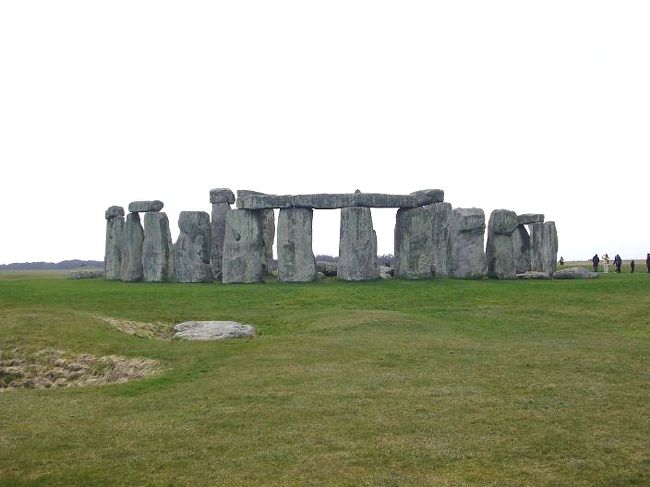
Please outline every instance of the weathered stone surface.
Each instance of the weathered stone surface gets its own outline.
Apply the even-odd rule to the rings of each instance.
[[[598,278],[599,274],[595,272],[592,272],[584,268],[577,267],[573,267],[556,271],[552,274],[554,279],[587,279]]]
[[[215,204],[220,203],[224,203],[231,204],[235,203],[235,196],[231,189],[225,188],[215,188],[210,190],[210,203]]]
[[[164,206],[164,202],[157,200],[152,200],[150,201],[137,201],[129,203],[129,212],[156,212],[160,211]]]
[[[174,266],[174,253],[168,218],[164,212],[146,212],[144,218],[144,236],[142,260],[143,264],[143,280],[149,282],[165,282],[173,280],[175,275]]]
[[[454,208],[452,215],[452,229],[451,233],[452,255],[450,269],[450,276],[457,278],[477,279],[485,277],[487,270],[484,248],[485,216],[482,209],[474,208]]]
[[[486,249],[486,255],[488,274],[489,277],[501,279],[516,279],[516,261],[512,235],[518,226],[518,222],[516,213],[512,211],[501,209],[492,211],[488,225],[488,233]]]
[[[376,234],[373,227],[370,208],[353,207],[341,209],[339,256],[337,272],[338,279],[350,281],[358,281],[376,279],[380,276],[377,261],[377,245]]]
[[[547,273],[543,272],[531,271],[524,272],[515,274],[517,279],[530,280],[546,280],[551,279],[551,275]]]
[[[238,190],[236,204],[238,209],[251,209],[255,210],[260,209],[287,208],[292,207],[292,195],[270,195],[247,190]]]
[[[263,281],[264,243],[263,237],[261,215],[259,211],[237,209],[227,213],[222,270],[222,282],[227,283],[250,283]]]
[[[551,274],[555,272],[557,265],[558,239],[555,224],[553,221],[548,221],[543,224],[542,250],[541,253],[542,267],[542,271]]]
[[[125,226],[124,217],[120,216],[114,216],[106,221],[106,232],[105,247],[104,266],[105,278],[108,280],[121,280],[121,263],[124,244],[124,232]]]
[[[105,219],[108,220],[115,217],[124,217],[125,215],[124,208],[120,206],[110,206],[105,212]]]
[[[356,193],[356,206],[364,207],[387,208],[411,208],[416,206],[416,198],[412,195],[396,195],[377,193]]]
[[[211,232],[210,217],[208,213],[201,211],[182,211],[179,216],[178,224],[180,231],[179,237],[174,245],[174,262],[176,277],[179,282],[211,282],[213,278],[210,262],[211,244]]]
[[[75,280],[80,279],[84,279],[101,278],[105,276],[105,272],[101,270],[82,270],[80,271],[73,271],[68,275],[68,279]]]
[[[426,206],[432,217],[432,233],[433,255],[434,268],[435,276],[439,278],[449,277],[449,267],[451,260],[451,244],[452,208],[451,204],[441,202]]]
[[[512,235],[513,250],[515,259],[516,271],[518,274],[527,272],[531,270],[531,248],[530,237],[524,224],[520,224]]]
[[[432,278],[434,273],[434,259],[432,216],[428,209],[420,207],[407,209],[402,208],[397,211],[394,235],[395,263],[395,277],[409,279],[423,279]]]
[[[130,212],[127,216],[124,231],[124,239],[122,248],[121,269],[121,281],[132,282],[142,280],[143,276],[142,259],[142,250],[144,238],[144,231],[140,221],[139,213]]]
[[[415,206],[426,206],[431,205],[437,203],[444,202],[444,191],[439,189],[429,189],[423,190],[416,191],[410,194],[414,197]]]
[[[530,232],[531,264],[531,270],[543,272],[543,229],[544,223],[533,223],[529,225]]]
[[[326,279],[326,275],[325,274],[321,272],[317,272],[318,279],[321,280]]]
[[[282,282],[309,282],[317,279],[317,273],[314,255],[312,249],[312,228],[313,210],[309,208],[288,208],[280,210],[278,222],[278,280]]]
[[[198,341],[221,340],[236,338],[242,338],[253,337],[256,333],[255,329],[252,325],[239,323],[231,321],[189,321],[178,324],[173,327],[174,333],[173,338],[184,340]]]
[[[275,217],[273,209],[258,210],[262,213],[260,215],[262,226],[262,236],[264,248],[263,273],[267,275],[272,275],[274,262],[273,261],[273,244],[275,237]]]
[[[231,210],[230,204],[226,202],[212,203],[211,222],[211,264],[213,276],[215,280],[221,280],[222,276],[222,265],[226,223],[227,216]]]
[[[387,266],[379,266],[379,274],[381,279],[392,279],[395,275],[395,269]]]
[[[518,216],[518,223],[521,225],[527,225],[535,223],[543,223],[545,218],[544,214],[522,214]]]
[[[316,267],[318,272],[322,272],[325,276],[332,277],[337,275],[337,270],[338,266],[337,262],[321,261],[316,261]]]
[[[319,209],[335,209],[345,207],[356,206],[357,201],[355,194],[310,194],[306,195],[295,195],[291,197],[291,205],[295,207],[303,207]]]

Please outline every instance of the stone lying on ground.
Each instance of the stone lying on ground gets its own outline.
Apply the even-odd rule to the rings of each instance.
[[[198,341],[219,340],[234,338],[254,337],[256,333],[255,329],[252,325],[239,323],[231,321],[189,321],[178,324],[173,327],[174,333],[173,338],[177,339]]]
[[[455,278],[478,279],[485,277],[487,271],[486,260],[484,249],[485,217],[483,210],[478,208],[455,208],[452,213],[451,232],[451,249],[450,276]]]
[[[174,245],[174,264],[177,280],[181,282],[209,282],[213,281],[212,269],[210,265],[210,248],[211,234],[210,215],[202,211],[182,211],[179,217],[178,224],[180,231],[179,237]]]
[[[233,192],[228,188],[215,188],[210,190],[210,203],[214,204],[217,203],[226,203],[231,204],[235,203],[235,196]]]
[[[501,279],[515,279],[516,275],[516,266],[515,249],[513,243],[513,233],[518,229],[518,220],[515,212],[503,209],[497,209],[491,213],[488,226],[486,252],[487,268],[489,277]]]
[[[395,277],[409,279],[424,279],[433,277],[434,269],[433,260],[434,256],[433,239],[432,216],[427,208],[420,207],[418,208],[400,208],[397,212],[394,233],[395,265]]]
[[[175,277],[173,247],[168,218],[164,212],[146,212],[144,218],[144,237],[142,257],[143,263],[143,280],[149,282],[165,282],[170,281]]]
[[[395,272],[394,268],[386,266],[379,266],[379,275],[381,279],[392,279],[394,276]]]
[[[314,256],[312,249],[312,226],[313,210],[309,208],[287,208],[280,210],[278,222],[278,243],[277,247],[278,259],[278,281],[283,282],[309,282],[317,279],[317,273]]]
[[[337,262],[323,261],[316,261],[316,265],[317,271],[323,273],[325,276],[332,277],[337,275],[337,270],[338,266]]]
[[[518,215],[518,223],[521,225],[526,225],[536,223],[543,223],[545,218],[544,214],[532,214],[522,214]]]
[[[105,212],[105,219],[108,220],[115,217],[124,217],[125,215],[124,208],[120,206],[110,206]]]
[[[553,273],[553,279],[585,279],[598,278],[599,274],[580,267],[573,267],[560,270]]]
[[[339,253],[337,276],[339,280],[354,281],[359,281],[375,279],[379,278],[379,271],[377,259],[377,239],[373,226],[370,208],[350,207],[341,209]]]
[[[551,279],[551,275],[547,273],[543,272],[531,271],[524,272],[515,274],[517,279],[532,280],[544,280]]]
[[[222,283],[250,283],[263,281],[263,267],[265,255],[265,248],[263,236],[263,229],[260,212],[240,209],[229,211],[226,221],[222,268]]]
[[[68,275],[68,279],[83,279],[100,278],[105,276],[105,272],[101,270],[82,270],[80,271],[73,271]]]
[[[144,237],[144,231],[140,221],[139,213],[130,212],[127,216],[124,228],[124,238],[122,247],[121,266],[121,280],[127,282],[132,282],[142,280],[143,276],[142,257],[142,253]]]

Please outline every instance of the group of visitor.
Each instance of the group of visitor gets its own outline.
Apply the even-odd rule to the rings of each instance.
[[[592,258],[593,270],[597,273],[599,265],[602,259],[603,264],[604,272],[609,272],[609,266],[610,258],[606,252],[600,259],[596,253]],[[616,255],[613,261],[615,268],[615,272],[620,273],[622,265],[622,260],[619,254]],[[647,254],[646,262],[647,272],[650,273],[650,253]],[[634,274],[635,268],[635,261],[631,259],[630,264],[630,272]]]

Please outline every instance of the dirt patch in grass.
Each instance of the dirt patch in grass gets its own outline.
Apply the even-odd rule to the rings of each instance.
[[[160,363],[154,360],[142,358],[129,358],[112,355],[99,357],[88,354],[76,354],[62,350],[49,348],[31,352],[18,348],[4,349],[0,347],[0,392],[25,388],[43,389],[60,387],[83,386],[118,383],[145,378],[154,374],[160,370]]]
[[[161,322],[155,322],[151,323],[128,320],[106,316],[96,315],[92,317],[101,321],[122,332],[144,338],[155,338],[165,340],[170,340],[174,332],[171,325],[168,325]]]

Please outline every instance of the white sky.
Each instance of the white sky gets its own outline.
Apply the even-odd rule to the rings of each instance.
[[[442,188],[453,207],[482,207],[488,217],[493,208],[507,208],[519,213],[540,212],[557,224],[561,254],[567,259],[587,259],[596,252],[638,259],[650,251],[650,168],[650,1],[423,1],[306,1],[150,2],[148,1],[0,1],[0,214],[2,222],[0,263],[103,258],[106,207],[142,199],[163,199],[175,239],[180,210],[210,210],[209,190],[215,186],[275,193],[364,192],[406,193],[425,188]],[[338,210],[315,212],[314,252],[338,254]],[[394,210],[373,210],[380,253],[393,253]]]

